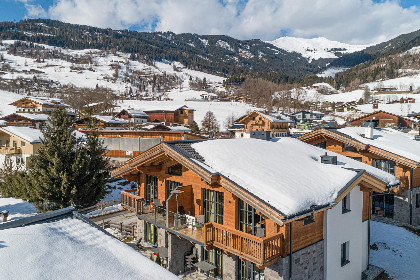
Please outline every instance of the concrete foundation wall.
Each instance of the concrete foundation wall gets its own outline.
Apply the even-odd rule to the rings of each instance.
[[[168,263],[169,265],[168,270],[175,274],[179,274],[184,272],[184,257],[187,253],[191,252],[193,245],[188,241],[177,236],[173,234],[168,234]]]
[[[238,266],[239,260],[238,262],[238,257],[234,255],[229,255],[223,254],[223,280],[234,280],[238,279]]]
[[[394,220],[396,220],[405,223],[409,223],[410,212],[409,207],[409,193],[410,192],[406,191],[402,193],[397,195],[394,195]]]

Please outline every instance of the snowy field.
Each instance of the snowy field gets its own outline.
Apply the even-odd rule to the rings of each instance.
[[[420,271],[420,236],[414,234],[403,228],[391,225],[373,221],[371,221],[371,245],[376,244],[378,250],[372,249],[370,251],[370,258],[371,264],[384,268],[393,280],[415,280],[419,279]]]
[[[10,40],[4,40],[0,46],[0,53],[13,70],[1,76],[4,79],[11,79],[24,78],[33,79],[34,73],[27,73],[32,69],[37,69],[43,73],[35,75],[39,78],[56,81],[64,85],[72,85],[79,87],[95,88],[97,85],[108,88],[117,93],[121,93],[127,91],[131,85],[124,80],[125,75],[135,72],[141,72],[145,75],[163,74],[163,73],[176,75],[184,81],[183,87],[188,86],[189,78],[206,78],[207,83],[211,86],[222,90],[221,85],[224,78],[214,75],[188,69],[184,67],[181,63],[175,62],[171,64],[163,62],[155,62],[152,66],[138,61],[130,60],[130,54],[118,52],[113,54],[95,49],[74,50],[61,48],[40,44],[35,44],[46,48],[59,51],[64,54],[74,57],[82,57],[88,55],[92,57],[92,63],[84,64],[76,64],[60,59],[45,59],[42,63],[31,58],[8,54],[6,49],[16,41]],[[112,67],[119,64],[119,75],[116,82],[113,81],[113,76],[115,71]],[[178,68],[174,71],[174,64]]]
[[[5,210],[9,211],[8,221],[11,221],[27,217],[32,216],[37,213],[37,211],[35,207],[30,203],[21,199],[10,198],[6,198],[0,197],[0,212],[1,212]]]

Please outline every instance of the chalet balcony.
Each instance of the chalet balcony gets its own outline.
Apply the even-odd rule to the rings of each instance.
[[[243,259],[250,261],[254,263],[261,268],[265,267],[278,260],[285,252],[285,247],[284,235],[280,233],[273,236],[261,238],[217,223],[200,223],[201,215],[193,216],[186,214],[175,213],[162,206],[147,205],[142,197],[136,195],[137,190],[121,191],[121,205],[126,209],[136,213],[138,218],[171,232],[199,245],[203,246],[207,249],[218,248],[238,256]]]
[[[21,148],[17,147],[7,147],[3,146],[1,147],[0,148],[0,154],[8,155],[21,154],[22,152]]]

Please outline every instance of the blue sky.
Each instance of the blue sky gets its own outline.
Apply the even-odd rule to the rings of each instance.
[[[324,37],[333,40],[357,44],[368,44],[380,42],[389,39],[398,35],[420,29],[420,0],[0,0],[0,21],[18,21],[25,18],[50,18],[72,23],[78,23],[101,27],[109,27],[115,29],[127,29],[145,31],[172,31],[177,33],[186,32],[202,34],[225,34],[241,39],[259,38],[265,40],[273,40],[284,35],[309,38],[318,37]]]

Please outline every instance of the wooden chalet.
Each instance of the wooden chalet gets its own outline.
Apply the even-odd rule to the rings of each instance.
[[[251,132],[254,131],[269,131],[272,138],[273,137],[284,137],[290,135],[289,124],[294,122],[289,119],[267,115],[257,111],[254,111],[249,114],[243,117],[236,121],[234,125],[229,129],[234,132],[236,138],[250,138]]]
[[[138,215],[138,235],[141,241],[168,250],[168,269],[177,273],[185,271],[191,263],[183,256],[188,256],[200,264],[212,265],[209,276],[227,279],[342,279],[355,279],[354,274],[360,276],[367,266],[368,243],[369,199],[372,192],[383,192],[395,177],[374,168],[370,171],[339,168],[313,159],[314,154],[323,155],[322,151],[291,138],[282,138],[277,142],[264,141],[255,139],[225,139],[201,141],[177,141],[162,143],[129,160],[122,166],[112,171],[112,176],[138,182],[136,189],[121,192],[122,207]],[[323,197],[323,184],[316,184],[317,178],[324,181],[327,185],[337,190],[338,195],[317,203],[312,195],[300,188],[305,185],[312,190],[319,189],[319,196]],[[347,263],[340,259],[340,247],[350,245],[356,257]],[[308,205],[287,210],[285,205],[289,199],[300,205],[304,199]],[[240,167],[225,172],[219,164],[230,165],[234,160]],[[283,172],[270,172],[268,176],[258,172],[265,167],[275,170],[287,167]],[[342,157],[339,161],[347,161],[348,167],[358,168],[361,164]],[[308,175],[303,168],[305,164],[320,171]],[[323,176],[338,170],[345,176],[333,176],[331,180]],[[261,184],[255,185],[249,182],[257,182],[259,177]],[[261,154],[262,151],[270,151],[270,155]],[[300,158],[301,162],[295,160],[295,155]],[[279,184],[272,184],[278,178]],[[307,201],[301,195],[307,196]]]
[[[7,126],[22,126],[35,128],[40,129],[42,128],[46,121],[48,121],[48,115],[44,114],[28,113],[15,113],[8,115],[1,118],[0,119],[1,120],[5,121]]]
[[[362,126],[363,123],[373,123],[375,128],[376,127],[385,127],[390,124],[393,125],[397,128],[413,128],[414,122],[414,121],[408,119],[394,114],[382,111],[377,111],[362,117],[355,119],[351,121],[350,122],[352,126]]]
[[[147,123],[149,116],[141,110],[128,109],[124,109],[115,115],[115,117],[126,120],[133,124],[142,124]]]
[[[194,121],[194,109],[188,108],[186,105],[176,108],[149,109],[143,111],[149,116],[148,121],[151,122],[158,121],[163,123],[166,125],[171,125],[175,124],[186,125],[191,126]]]
[[[55,99],[38,98],[32,97],[24,97],[8,105],[12,105],[17,107],[17,113],[48,113],[58,106],[69,107],[69,106],[62,103],[61,100]]]
[[[374,196],[373,201],[374,204],[373,213],[395,219],[403,222],[417,225],[420,224],[420,142],[417,137],[391,129],[373,129],[370,127],[348,127],[340,129],[329,129],[321,128],[297,137],[299,140],[345,156],[383,170],[396,176],[401,183],[389,193]]]
[[[0,168],[11,167],[16,170],[25,170],[28,158],[36,153],[41,146],[40,138],[43,138],[42,133],[40,130],[27,127],[9,126],[0,127]]]

